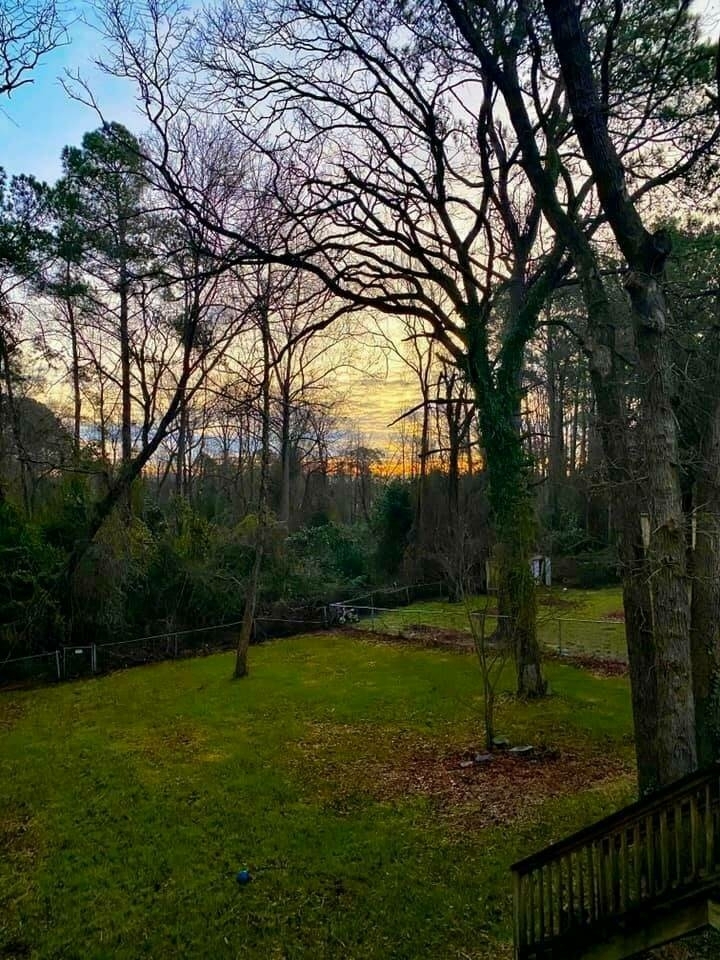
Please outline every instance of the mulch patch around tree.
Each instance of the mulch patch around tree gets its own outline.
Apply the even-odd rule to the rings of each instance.
[[[413,756],[402,763],[383,765],[374,793],[381,799],[418,794],[430,796],[444,813],[453,814],[454,808],[478,827],[504,823],[521,816],[549,799],[575,793],[631,773],[631,766],[624,760],[604,754],[600,756],[589,756],[539,747],[529,756],[514,756],[506,752],[495,752],[489,762],[466,764],[482,751],[474,750],[452,753],[440,757],[427,753]]]
[[[598,677],[619,677],[628,675],[628,663],[622,660],[606,658],[589,654],[574,654],[563,655],[547,650],[544,654],[544,658],[579,667]]]
[[[382,643],[392,642],[408,644],[414,646],[435,647],[456,650],[466,652],[474,650],[473,641],[469,635],[460,631],[436,627],[429,625],[418,624],[403,627],[401,631],[396,634],[351,627],[346,627],[344,631],[361,640]]]
[[[540,597],[538,601],[539,605],[543,607],[562,609],[574,609],[577,605],[577,601],[573,599],[569,599],[560,595],[554,594],[547,594]]]
[[[619,609],[607,613],[602,616],[602,620],[613,622],[625,622],[625,617],[624,610]]]

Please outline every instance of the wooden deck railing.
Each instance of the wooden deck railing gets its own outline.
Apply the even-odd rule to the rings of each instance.
[[[693,898],[707,895],[720,884],[720,765],[694,774],[513,865],[514,885],[514,935],[517,960],[532,960],[582,956],[583,946],[635,924],[642,924],[655,911],[670,910]]]

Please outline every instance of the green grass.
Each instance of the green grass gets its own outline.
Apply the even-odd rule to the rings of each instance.
[[[556,588],[539,590],[538,599],[538,632],[541,640],[548,648],[565,652],[596,654],[612,657],[625,657],[624,623],[605,619],[609,616],[622,611],[622,599],[620,586],[596,590],[563,590]],[[486,629],[493,632],[498,621],[492,615],[496,610],[495,597],[478,596],[470,598],[468,604],[433,601],[420,602],[380,614],[371,622],[374,630],[398,633],[416,625],[430,626],[469,633],[468,610],[487,611]],[[368,625],[371,621],[364,619],[361,625]],[[559,626],[558,619],[564,621]]]
[[[269,644],[251,651],[251,676],[232,682],[230,654],[140,668],[89,681],[0,695],[0,957],[83,958],[338,958],[492,958],[509,956],[510,862],[604,814],[631,797],[629,688],[623,679],[600,679],[565,665],[549,665],[553,696],[543,703],[520,703],[504,695],[499,705],[498,729],[516,741],[544,742],[562,750],[568,761],[611,772],[604,782],[568,793],[559,762],[556,794],[534,799],[532,783],[508,796],[508,814],[488,811],[482,791],[455,801],[403,777],[417,758],[442,757],[481,742],[479,680],[472,655],[360,642],[340,635],[317,635]],[[256,879],[239,889],[233,875],[248,865]]]

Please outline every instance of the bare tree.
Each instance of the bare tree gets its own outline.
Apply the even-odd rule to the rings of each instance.
[[[593,245],[593,221],[581,220],[574,179],[579,166],[570,151],[563,156],[545,120],[548,112],[532,79],[553,66],[539,41],[545,25],[528,4],[518,4],[510,16],[505,4],[445,1],[445,5],[485,73],[499,86],[523,156],[524,168],[553,232],[571,253],[589,313],[584,349],[589,359],[608,471],[614,490],[614,513],[620,543],[640,785],[646,790],[689,771],[695,764],[689,646],[690,623],[676,425],[673,413],[672,365],[668,361],[668,319],[660,279],[669,248],[667,234],[646,229],[637,205],[690,172],[717,143],[720,132],[698,95],[700,65],[709,60],[685,5],[653,10],[655,28],[664,30],[665,41],[653,47],[654,61],[638,73],[628,72],[633,40],[650,12],[641,2],[620,8],[597,4],[592,51],[573,3],[545,4],[579,141],[600,207],[630,268],[626,281],[632,306],[635,361],[623,357],[611,295],[603,277],[601,256]],[[635,381],[641,437],[638,449],[627,406],[629,373]],[[547,153],[553,152],[562,190],[547,173]],[[651,164],[644,155],[652,143],[655,147]],[[632,186],[626,179],[625,170],[633,170]],[[530,95],[525,95],[524,80],[531,81]]]
[[[362,308],[421,320],[472,384],[480,413],[499,538],[507,544],[508,614],[523,620],[518,635],[519,692],[537,696],[544,691],[534,619],[534,594],[528,561],[533,539],[532,499],[527,484],[528,468],[519,433],[519,376],[525,345],[533,334],[544,291],[562,268],[562,248],[540,244],[538,205],[513,202],[520,173],[518,152],[504,142],[495,114],[495,89],[442,56],[428,60],[423,43],[407,48],[396,13],[369,0],[359,5],[327,0],[316,5],[277,3],[248,11],[233,1],[210,15],[184,64],[186,78],[191,64],[206,86],[192,85],[207,97],[199,107],[221,109],[224,124],[263,153],[268,166],[284,173],[273,179],[275,202],[285,221],[270,250],[243,234],[231,220],[200,209],[183,167],[181,133],[193,124],[189,86],[174,80],[166,49],[182,50],[191,30],[172,8],[129,18],[117,4],[109,7],[106,28],[118,51],[108,69],[136,80],[147,115],[164,145],[154,161],[169,190],[208,225],[252,254],[297,266],[319,277],[332,293]],[[154,57],[154,37],[176,38]],[[479,138],[477,115],[467,104],[476,99],[483,101]],[[469,97],[457,95],[460,88],[473,90]]]
[[[260,386],[261,410],[261,433],[260,468],[253,564],[246,592],[242,623],[237,646],[234,676],[239,679],[249,674],[248,653],[253,633],[260,581],[270,522],[268,506],[268,478],[270,455],[270,396],[273,367],[269,318],[272,289],[272,275],[270,270],[259,268],[257,272],[255,302],[256,306],[255,315],[262,348],[262,374]]]
[[[32,73],[44,57],[67,40],[64,12],[62,6],[54,0],[5,0],[0,10],[0,95],[10,95],[19,88],[33,82]]]

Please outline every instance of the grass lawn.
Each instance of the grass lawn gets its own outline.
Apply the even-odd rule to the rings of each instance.
[[[592,590],[551,588],[538,590],[538,630],[541,641],[549,648],[562,652],[594,653],[614,658],[624,658],[626,654],[624,623],[616,618],[622,615],[622,589],[618,586]],[[374,629],[395,633],[416,625],[430,626],[469,633],[468,611],[488,611],[486,629],[493,631],[498,621],[491,614],[496,611],[495,597],[479,596],[470,598],[467,604],[438,601],[419,602],[377,615],[372,624]],[[362,626],[369,625],[369,620],[363,619]]]
[[[628,686],[622,678],[601,679],[564,664],[547,665],[554,696],[541,703],[517,703],[508,694],[500,699],[498,730],[517,742],[544,743],[561,754],[538,765],[521,759],[462,770],[457,759],[465,749],[481,745],[479,679],[472,655],[358,640],[326,633],[273,643],[251,650],[251,677],[232,682],[230,654],[150,666],[59,687],[0,693],[0,958],[259,958],[371,960],[499,958],[510,957],[510,862],[618,807],[633,795]],[[255,879],[242,888],[234,880],[240,867],[249,867]]]

